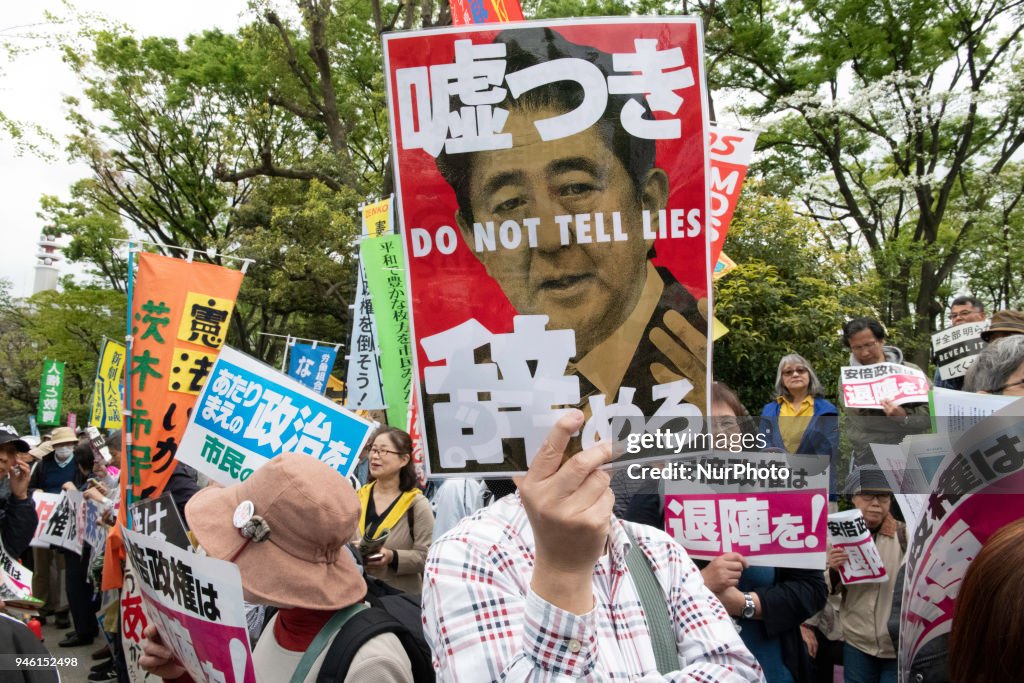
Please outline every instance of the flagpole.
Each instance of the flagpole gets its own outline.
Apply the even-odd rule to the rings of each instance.
[[[133,344],[132,323],[134,272],[134,260],[135,248],[134,243],[128,242],[128,261],[126,334],[125,336],[126,348],[123,417],[122,425],[123,463],[125,471],[126,495],[123,504],[128,529],[133,529],[132,517],[130,513],[130,507],[133,501],[132,433],[131,418],[131,364]]]

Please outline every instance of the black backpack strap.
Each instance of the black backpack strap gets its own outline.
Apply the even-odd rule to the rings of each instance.
[[[347,676],[353,660],[360,648],[376,636],[386,633],[393,633],[400,641],[412,665],[413,680],[418,682],[422,680],[429,681],[434,680],[432,664],[421,651],[415,640],[402,623],[382,609],[374,607],[360,612],[349,619],[334,639],[324,659],[317,678],[317,683],[343,683]]]

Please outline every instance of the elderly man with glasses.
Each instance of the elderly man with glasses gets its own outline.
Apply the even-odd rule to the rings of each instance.
[[[860,467],[866,464],[876,464],[870,443],[896,444],[909,434],[928,432],[930,428],[929,408],[927,403],[909,403],[898,405],[885,399],[881,403],[883,409],[852,408],[842,405],[847,416],[846,427],[852,449],[853,467]],[[870,318],[859,317],[848,321],[843,327],[843,342],[850,350],[850,365],[870,365],[887,362],[906,366],[921,371],[917,366],[905,360],[901,348],[884,344],[886,331],[878,321]]]

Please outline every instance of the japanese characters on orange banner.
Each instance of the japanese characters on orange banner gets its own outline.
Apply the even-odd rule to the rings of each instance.
[[[135,499],[159,496],[174,469],[175,454],[191,410],[226,338],[229,323],[243,275],[238,271],[211,264],[192,262],[143,253],[139,259],[132,305],[133,340],[130,355],[132,441],[128,455],[131,459],[131,473]]]
[[[514,24],[502,28],[460,27],[385,36],[385,54],[400,218],[406,243],[415,348],[427,460],[431,476],[523,472],[555,420],[569,407],[583,408],[589,422],[571,451],[610,434],[612,418],[624,415],[700,415],[706,408],[709,268],[707,168],[707,113],[700,23],[692,18],[638,18]]]

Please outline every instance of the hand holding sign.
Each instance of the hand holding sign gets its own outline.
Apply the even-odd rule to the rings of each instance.
[[[604,442],[578,453],[563,464],[563,457],[571,436],[582,427],[584,420],[581,411],[571,410],[559,419],[535,457],[526,476],[516,481],[536,542],[536,557],[532,588],[542,598],[567,611],[582,614],[593,609],[592,574],[594,565],[606,547],[614,501],[608,472],[598,468],[614,459],[611,444]]]
[[[740,553],[728,552],[714,558],[701,572],[706,587],[714,593],[718,594],[728,588],[737,586],[741,573],[749,565]]]
[[[185,667],[180,664],[175,657],[173,652],[164,642],[154,624],[150,624],[145,628],[143,635],[145,639],[142,644],[144,654],[139,660],[138,664],[145,671],[160,678],[173,680],[182,676],[187,672]]]

